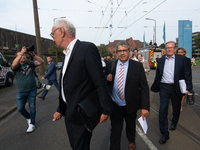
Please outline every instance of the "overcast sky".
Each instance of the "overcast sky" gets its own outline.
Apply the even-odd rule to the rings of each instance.
[[[166,41],[175,41],[176,37],[178,37],[178,20],[188,20],[192,21],[192,31],[196,32],[200,31],[200,0],[113,0],[113,6],[111,5],[110,0],[37,0],[38,7],[39,21],[41,29],[40,31],[41,37],[51,39],[50,34],[53,25],[53,21],[55,18],[64,17],[69,21],[74,24],[77,29],[76,37],[82,41],[89,41],[94,43],[97,45],[104,44],[108,44],[109,41],[113,42],[115,40],[124,40],[131,37],[135,40],[139,40],[143,42],[143,35],[145,31],[145,40],[148,44],[153,38],[153,29],[155,22],[150,20],[146,20],[145,18],[150,18],[156,20],[156,40],[159,45],[163,43],[163,26],[166,21]],[[35,35],[34,17],[33,10],[33,0],[0,0],[0,27],[33,35]],[[113,10],[113,16],[111,20],[111,10]],[[108,27],[112,24],[112,30]]]

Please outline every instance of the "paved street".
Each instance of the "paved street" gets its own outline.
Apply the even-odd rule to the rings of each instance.
[[[26,133],[27,125],[26,120],[16,111],[15,111],[0,121],[0,150],[59,150],[64,149],[71,150],[68,140],[65,127],[63,117],[60,121],[52,122],[52,116],[56,109],[58,105],[58,92],[54,86],[53,86],[50,91],[47,95],[45,100],[37,99],[36,130],[32,133]],[[199,128],[200,120],[200,95],[200,81],[199,77],[200,73],[200,66],[193,68],[193,76],[194,90],[196,93],[196,105],[188,105],[184,102],[184,107],[180,117],[180,126],[174,131],[170,131],[170,138],[166,144],[160,145],[158,142],[161,136],[158,125],[158,115],[156,111],[159,107],[159,97],[158,93],[150,93],[151,109],[150,114],[147,118],[148,126],[148,131],[146,135],[142,131],[140,126],[137,121],[136,148],[136,150],[157,150],[155,149],[164,150],[195,150],[200,149],[200,145],[196,142],[184,132],[183,132],[181,126],[188,130],[194,134],[198,137],[200,137],[200,132]],[[98,125],[94,131],[91,143],[91,150],[109,150],[110,123],[110,119],[106,123]],[[11,107],[16,104],[15,95],[16,97],[16,82],[12,87],[8,87],[0,86],[0,112],[1,114],[7,109]],[[127,149],[128,142],[126,138],[125,130],[123,130],[122,136],[121,149],[123,150]],[[155,74],[155,70],[151,70],[148,79],[149,85],[150,87],[153,82]],[[171,116],[171,108],[170,106],[169,115],[169,119]],[[138,111],[138,117],[140,117],[140,113]],[[44,83],[47,81],[43,81]]]

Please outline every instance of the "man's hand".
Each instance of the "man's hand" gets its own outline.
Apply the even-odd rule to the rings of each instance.
[[[190,92],[186,90],[185,94],[191,93]]]
[[[28,52],[32,57],[34,55],[34,51],[28,51]]]
[[[106,115],[102,114],[100,118],[99,124],[100,123],[105,123],[109,116],[110,115]]]
[[[41,80],[44,80],[44,77],[42,77]]]
[[[111,83],[112,79],[112,74],[109,74],[107,77],[107,81],[110,81]]]
[[[143,119],[144,121],[144,116],[145,118],[148,114],[149,116],[149,111],[145,109],[141,109],[142,120]]]
[[[27,50],[25,46],[23,46],[21,50],[21,54],[23,54],[27,52]]]
[[[53,121],[55,121],[61,119],[62,115],[58,112],[55,112],[53,115]]]

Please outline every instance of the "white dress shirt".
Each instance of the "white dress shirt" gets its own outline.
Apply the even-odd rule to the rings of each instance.
[[[121,63],[123,63],[119,60],[118,60],[116,68],[116,72],[114,80],[113,88],[112,92],[112,96],[111,96],[113,101],[119,106],[126,106],[126,100],[123,100],[123,101],[119,98],[118,91],[118,77],[121,66]],[[123,82],[123,93],[125,99],[125,88],[126,80],[128,69],[129,63],[129,59],[124,63],[124,67]]]
[[[161,83],[168,83],[173,84],[174,82],[174,75],[175,61],[175,55],[172,56],[172,57],[168,59],[166,55],[165,60],[165,61],[163,73],[162,80],[161,78]]]
[[[65,74],[68,64],[69,60],[70,57],[75,44],[77,40],[78,39],[74,39],[68,46],[66,50],[63,50],[63,52],[65,55],[65,59],[62,70],[61,86],[61,95],[64,102],[67,102],[64,94],[63,85],[63,78]]]

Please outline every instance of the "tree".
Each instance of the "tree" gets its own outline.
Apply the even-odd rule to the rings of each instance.
[[[165,43],[162,43],[159,47],[159,48],[164,49],[165,47]]]
[[[198,36],[195,37],[194,40],[196,47],[196,49],[200,49],[200,34],[199,32]]]
[[[49,48],[48,49],[49,54],[57,55],[56,54],[56,49],[57,51],[58,56],[63,54],[63,49],[60,49],[56,47],[58,46],[54,45]]]
[[[193,46],[192,48],[192,54],[196,53],[195,52],[195,48]]]
[[[102,46],[97,46],[98,49],[101,57],[109,55],[112,59],[112,53],[109,53],[111,52],[106,50],[106,46],[104,45],[100,45]]]

